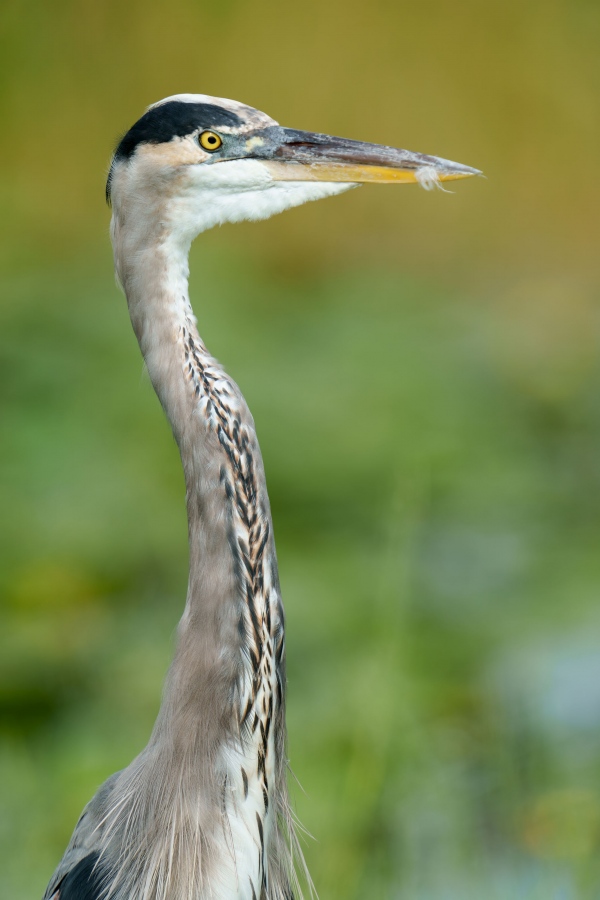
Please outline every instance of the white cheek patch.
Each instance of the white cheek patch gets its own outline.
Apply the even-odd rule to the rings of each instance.
[[[166,242],[187,251],[192,240],[200,233],[227,222],[264,219],[308,202],[336,195],[359,186],[355,183],[301,182],[275,181],[264,162],[254,159],[231,160],[213,165],[199,164],[177,165],[176,175],[165,189],[165,184],[155,184],[153,167],[141,165],[141,158],[120,167],[115,172],[113,198],[114,222],[126,216],[130,244],[143,244],[148,232],[148,192],[162,191],[162,202],[152,208],[152,213],[167,229]]]

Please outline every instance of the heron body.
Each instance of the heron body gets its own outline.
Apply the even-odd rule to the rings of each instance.
[[[433,157],[283,128],[263,113],[237,102],[198,95],[177,95],[152,106],[119,142],[111,166],[106,192],[113,209],[111,232],[117,277],[125,293],[131,320],[154,388],[169,419],[181,456],[186,482],[190,553],[190,570],[186,606],[178,628],[176,652],[166,680],[160,711],[148,745],[127,768],[108,779],[84,810],[65,853],[45,892],[44,900],[286,900],[301,896],[296,870],[304,868],[289,805],[286,782],[284,617],[265,476],[253,419],[240,390],[202,343],[188,295],[188,255],[191,241],[202,231],[227,221],[264,218],[308,201],[336,194],[364,181],[420,181],[423,185],[476,174],[476,170]]]

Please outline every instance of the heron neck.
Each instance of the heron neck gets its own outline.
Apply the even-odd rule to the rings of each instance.
[[[292,869],[291,848],[296,847],[286,788],[284,623],[270,513],[261,456],[251,414],[237,386],[210,355],[200,338],[188,296],[188,246],[165,239],[139,244],[120,242],[118,220],[113,226],[117,272],[126,293],[132,323],[154,387],[168,417],[180,451],[186,480],[190,554],[190,570],[186,607],[179,626],[176,654],[166,681],[160,713],[147,748],[123,775],[124,792],[135,798],[159,796],[169,819],[167,832],[183,835],[192,821],[192,836],[184,847],[206,846],[219,883],[227,884],[223,896],[247,899],[266,896],[268,877],[275,886],[273,896],[288,896],[285,872]],[[184,853],[174,868],[194,882],[197,869],[195,859]],[[185,891],[185,896],[204,896],[204,888]],[[123,827],[128,830],[129,814],[123,806]],[[288,861],[269,870],[269,859]],[[177,812],[183,796],[186,805],[182,813]],[[230,834],[234,851],[225,839]]]
[[[191,701],[205,728],[213,729],[216,742],[224,729],[235,732],[252,720],[259,698],[267,710],[266,735],[274,715],[283,732],[283,611],[280,599],[275,549],[262,460],[251,414],[237,386],[207,350],[200,338],[188,295],[188,248],[166,240],[133,253],[134,266],[117,257],[117,266],[126,294],[132,322],[154,388],[168,417],[181,454],[186,483],[190,552],[190,573],[186,607],[179,629],[178,647],[167,687],[170,703],[164,702],[161,715],[172,715],[174,710],[188,710]]]

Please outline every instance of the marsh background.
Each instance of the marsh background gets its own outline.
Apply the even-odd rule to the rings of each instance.
[[[114,141],[153,100],[183,90],[232,97],[263,109],[286,125],[407,147],[481,167],[488,177],[457,184],[449,194],[399,186],[365,188],[264,222],[225,227],[201,237],[193,251],[191,290],[203,338],[240,383],[254,412],[266,462],[288,622],[290,756],[303,790],[294,787],[298,816],[316,840],[306,839],[306,855],[321,899],[438,900],[600,897],[600,330],[598,240],[600,115],[600,6],[593,0],[433,0],[423,3],[351,0],[167,2],[20,2],[4,0],[0,12],[1,207],[0,680],[0,895],[15,900],[40,897],[84,804],[108,775],[127,764],[148,740],[185,593],[187,558],[183,484],[176,447],[143,370],[123,300],[113,281],[103,182]]]

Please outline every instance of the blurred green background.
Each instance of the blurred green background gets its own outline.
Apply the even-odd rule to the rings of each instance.
[[[187,557],[183,483],[176,449],[143,369],[123,300],[114,283],[103,184],[113,143],[151,101],[182,90],[236,98],[266,111],[285,125],[407,147],[480,167],[488,177],[455,185],[451,195],[412,187],[369,187],[262,222],[227,227],[200,237],[192,255],[192,293],[203,339],[240,383],[255,414],[269,481],[288,622],[290,757],[304,791],[294,787],[298,815],[312,835],[305,850],[321,898],[431,900],[600,897],[600,329],[598,241],[600,115],[600,7],[597,0],[433,0],[419,4],[386,0],[306,0],[300,5],[264,0],[86,0],[48,3],[5,0],[0,9],[1,208],[0,681],[0,896],[17,900],[40,897],[85,802],[110,773],[127,764],[149,737],[185,593]]]

